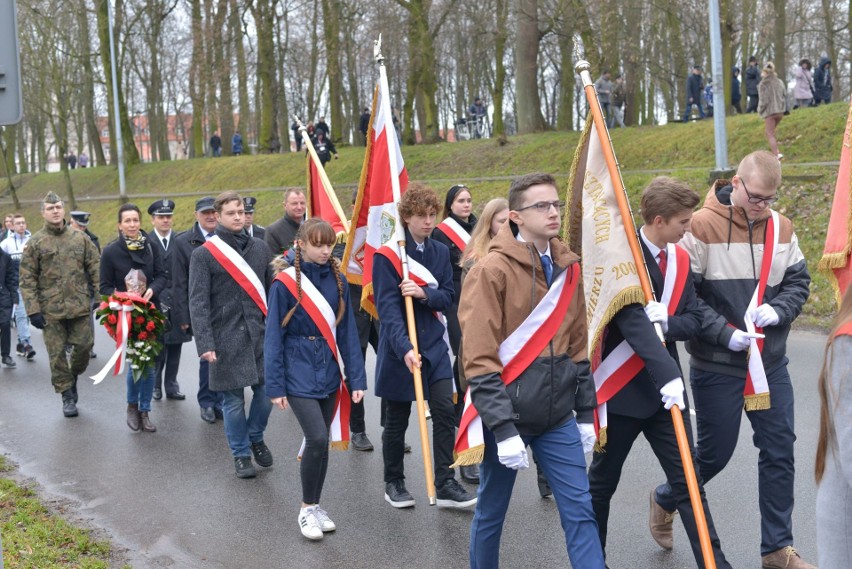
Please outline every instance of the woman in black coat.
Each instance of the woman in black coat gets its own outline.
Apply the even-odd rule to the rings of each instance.
[[[11,333],[10,326],[12,310],[18,298],[17,286],[18,278],[17,268],[10,255],[0,249],[0,351],[3,365],[10,368],[17,367],[10,355],[11,341]]]
[[[158,303],[158,293],[164,290],[167,280],[162,258],[141,229],[141,213],[137,206],[129,203],[121,206],[118,213],[119,238],[112,242],[104,248],[100,265],[100,294],[109,295],[116,291],[126,292],[125,276],[133,269],[139,269],[146,277],[146,288],[141,297],[154,303]],[[149,421],[155,376],[155,366],[150,366],[142,379],[134,382],[132,371],[128,364],[127,379],[127,424],[134,431],[141,429],[147,432],[154,432],[157,428]]]

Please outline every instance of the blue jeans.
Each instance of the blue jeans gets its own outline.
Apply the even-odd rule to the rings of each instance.
[[[524,442],[531,447],[553,491],[566,539],[567,548],[572,567],[587,569],[605,569],[604,559],[590,496],[584,456],[576,422],[573,418],[563,425],[536,437],[524,437]],[[508,508],[517,471],[505,467],[499,462],[496,443],[492,433],[484,428],[485,456],[480,469],[480,483],[476,508],[471,528],[470,555],[470,569],[496,569],[499,565],[499,549],[504,520]]]
[[[134,382],[133,375],[128,363],[127,365],[128,369],[126,378],[127,394],[127,404],[138,404],[139,412],[150,412],[155,376],[155,369],[152,365],[138,381]]]
[[[793,544],[791,519],[794,500],[794,443],[796,439],[794,428],[794,405],[793,390],[785,360],[784,364],[767,373],[771,402],[770,409],[744,412],[752,425],[754,446],[759,449],[758,472],[759,507],[761,515],[761,554],[765,555]],[[690,380],[697,419],[697,433],[696,457],[700,476],[706,484],[727,465],[737,445],[743,411],[745,378],[691,369]],[[670,487],[666,484],[657,488],[657,503],[666,510],[673,511],[675,502]]]
[[[683,122],[687,122],[689,121],[693,105],[697,106],[701,120],[705,118],[704,110],[700,101],[695,102],[691,103],[688,102],[686,106],[686,110],[683,118]]]
[[[221,410],[223,407],[223,396],[222,392],[214,392],[209,389],[209,363],[205,360],[199,360],[199,387],[197,395],[198,404],[202,408],[213,408]]]
[[[222,392],[224,399],[223,414],[225,432],[233,457],[251,457],[250,444],[263,441],[263,437],[272,407],[272,403],[266,395],[264,385],[256,385],[251,387],[253,394],[248,416],[245,412],[245,393],[244,388]]]
[[[18,295],[18,301],[14,313],[15,322],[17,331],[18,343],[30,343],[31,337],[29,327],[29,323],[26,310],[21,293],[19,288]]]

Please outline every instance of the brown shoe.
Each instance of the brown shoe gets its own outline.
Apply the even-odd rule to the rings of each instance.
[[[654,489],[652,489],[650,495],[649,527],[651,535],[658,545],[664,549],[669,550],[673,549],[673,519],[677,512],[669,512],[664,509],[656,502]]]
[[[127,411],[127,424],[129,428],[133,431],[140,431],[140,416],[138,408],[138,404],[128,404]]]
[[[149,412],[140,412],[139,415],[140,417],[141,427],[144,432],[156,432],[156,426],[150,422],[149,417]]]
[[[762,557],[762,569],[817,569],[815,566],[804,561],[793,546],[787,546]]]

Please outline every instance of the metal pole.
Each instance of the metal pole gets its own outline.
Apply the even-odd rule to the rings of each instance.
[[[117,157],[119,181],[119,188],[121,200],[126,202],[126,191],[124,161],[119,111],[118,90],[115,51],[115,46],[113,30],[113,20],[111,6],[111,0],[104,0],[107,4],[111,67],[114,119],[115,141],[112,141],[117,153]]]
[[[714,103],[714,129],[716,172],[723,172],[729,169],[728,161],[726,124],[725,120],[726,112],[726,104],[724,94],[725,76],[722,68],[723,62],[721,40],[719,4],[717,0],[708,0],[709,8],[709,23],[711,47],[712,74],[714,89],[713,99]]]

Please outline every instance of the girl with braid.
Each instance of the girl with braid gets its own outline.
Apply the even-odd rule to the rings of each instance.
[[[276,276],[268,296],[268,316],[264,343],[266,388],[273,405],[282,410],[292,409],[304,433],[305,441],[300,468],[302,487],[302,501],[298,521],[302,534],[310,540],[320,540],[325,532],[335,531],[336,526],[319,504],[328,464],[329,432],[335,413],[341,381],[341,371],[344,366],[352,391],[352,402],[361,402],[366,385],[366,375],[354,318],[349,302],[348,284],[341,274],[337,260],[330,256],[337,237],[330,224],[316,217],[304,221],[297,234],[290,264],[280,256],[273,261]]]

